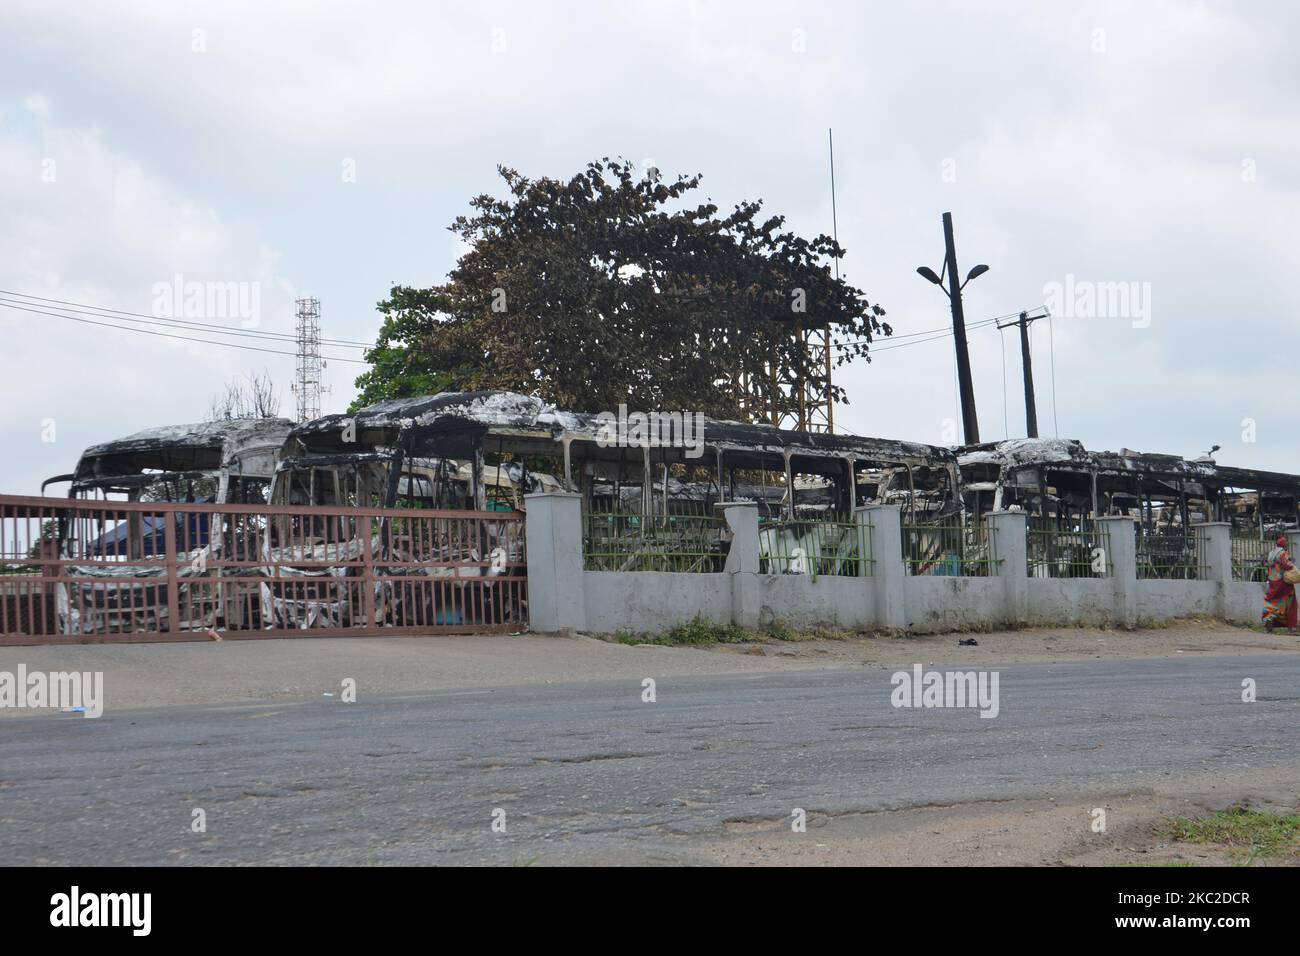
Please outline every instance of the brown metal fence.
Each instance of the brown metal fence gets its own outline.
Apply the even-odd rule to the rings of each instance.
[[[514,630],[527,623],[527,589],[523,515],[513,512],[81,501],[0,495],[0,644],[310,636],[420,634]]]

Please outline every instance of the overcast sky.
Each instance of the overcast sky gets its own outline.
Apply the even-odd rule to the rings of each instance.
[[[1043,304],[1057,282],[1077,295],[1032,328],[1041,431],[1103,447],[1197,455],[1217,442],[1221,462],[1298,472],[1297,233],[1300,181],[1300,15],[1293,4],[1111,3],[541,3],[29,2],[6,0],[0,18],[0,289],[153,315],[160,283],[236,283],[259,292],[259,331],[291,333],[294,295],[320,297],[326,337],[372,341],[379,323],[374,306],[394,283],[426,286],[442,281],[458,250],[446,227],[478,192],[500,192],[497,163],[534,175],[568,176],[605,154],[704,177],[703,192],[723,206],[758,197],[805,235],[831,230],[826,129],[834,127],[839,228],[846,276],[885,308],[898,335],[946,326],[947,299],[914,270],[943,264],[942,212],[953,212],[962,272],[983,261],[992,268],[965,292],[968,323]],[[292,357],[219,348],[1,309],[3,406],[0,491],[37,494],[41,478],[70,470],[84,446],[154,425],[200,420],[232,375],[265,369],[280,383],[284,410],[292,416]],[[947,444],[959,439],[952,338],[920,339],[839,372],[852,404],[836,409],[836,422],[857,433]],[[1025,434],[1017,338],[985,326],[969,333],[982,439]],[[330,362],[324,412],[344,410],[361,366]],[[1131,289],[1128,304],[1088,304],[1089,289]],[[215,319],[239,329],[241,313]]]

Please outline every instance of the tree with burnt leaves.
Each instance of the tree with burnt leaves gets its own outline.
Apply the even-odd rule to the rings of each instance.
[[[371,366],[358,380],[357,407],[377,400],[447,390],[504,389],[535,394],[563,408],[609,410],[624,402],[634,409],[687,409],[721,417],[768,420],[792,404],[785,382],[807,381],[824,391],[825,366],[801,332],[831,326],[836,366],[867,357],[871,340],[891,333],[882,309],[832,273],[832,262],[844,253],[828,235],[805,239],[786,229],[783,216],[764,216],[760,202],[743,202],[724,216],[712,202],[692,203],[701,176],[681,176],[667,183],[654,168],[640,174],[629,162],[604,159],[568,180],[531,179],[501,166],[508,197],[477,196],[449,229],[468,247],[443,285],[425,289],[396,286],[378,308],[385,318],[375,347],[366,354]],[[838,403],[847,401],[843,389],[834,385],[830,395]]]

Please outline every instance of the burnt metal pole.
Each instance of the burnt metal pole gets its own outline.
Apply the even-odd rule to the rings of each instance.
[[[1018,320],[1022,356],[1027,436],[1031,438],[1039,438],[1036,407],[1029,339],[1027,312],[1022,310]]]
[[[978,444],[980,440],[973,389],[961,291],[962,286],[957,264],[951,212],[945,212],[942,217],[945,238],[947,275],[955,342],[965,441],[969,445]]]

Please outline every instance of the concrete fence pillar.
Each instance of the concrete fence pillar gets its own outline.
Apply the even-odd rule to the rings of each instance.
[[[584,567],[582,550],[583,538],[580,495],[566,492],[548,492],[525,495],[526,539],[530,628],[544,632],[580,630],[585,627]]]
[[[1199,570],[1198,577],[1203,580],[1220,582],[1226,584],[1232,582],[1230,524],[1226,522],[1213,522],[1195,526],[1193,530],[1197,553],[1203,563]]]
[[[876,623],[882,627],[901,630],[907,628],[906,595],[905,581],[907,573],[902,546],[901,510],[898,505],[868,505],[855,511],[855,520],[867,524],[871,556],[873,560],[871,581]]]
[[[1103,535],[1102,542],[1107,567],[1114,586],[1114,613],[1117,624],[1126,628],[1133,628],[1138,620],[1137,588],[1136,526],[1132,516],[1108,516],[1097,519]]]
[[[1228,588],[1232,581],[1230,524],[1225,522],[1212,522],[1194,526],[1193,530],[1196,554],[1200,562],[1197,575],[1200,580],[1216,583],[1216,612],[1219,617],[1226,620],[1229,614]]]
[[[760,567],[760,548],[758,524],[758,507],[756,502],[721,502],[713,506],[724,518],[732,540],[723,572],[730,575],[731,593],[731,619],[733,624],[754,629],[760,624],[761,600],[758,579]]]
[[[1027,515],[1024,511],[997,511],[987,515],[990,555],[997,560],[992,565],[992,574],[1000,578],[1004,584],[1003,597],[1004,603],[1003,614],[1007,626],[1022,626],[1028,622]]]

